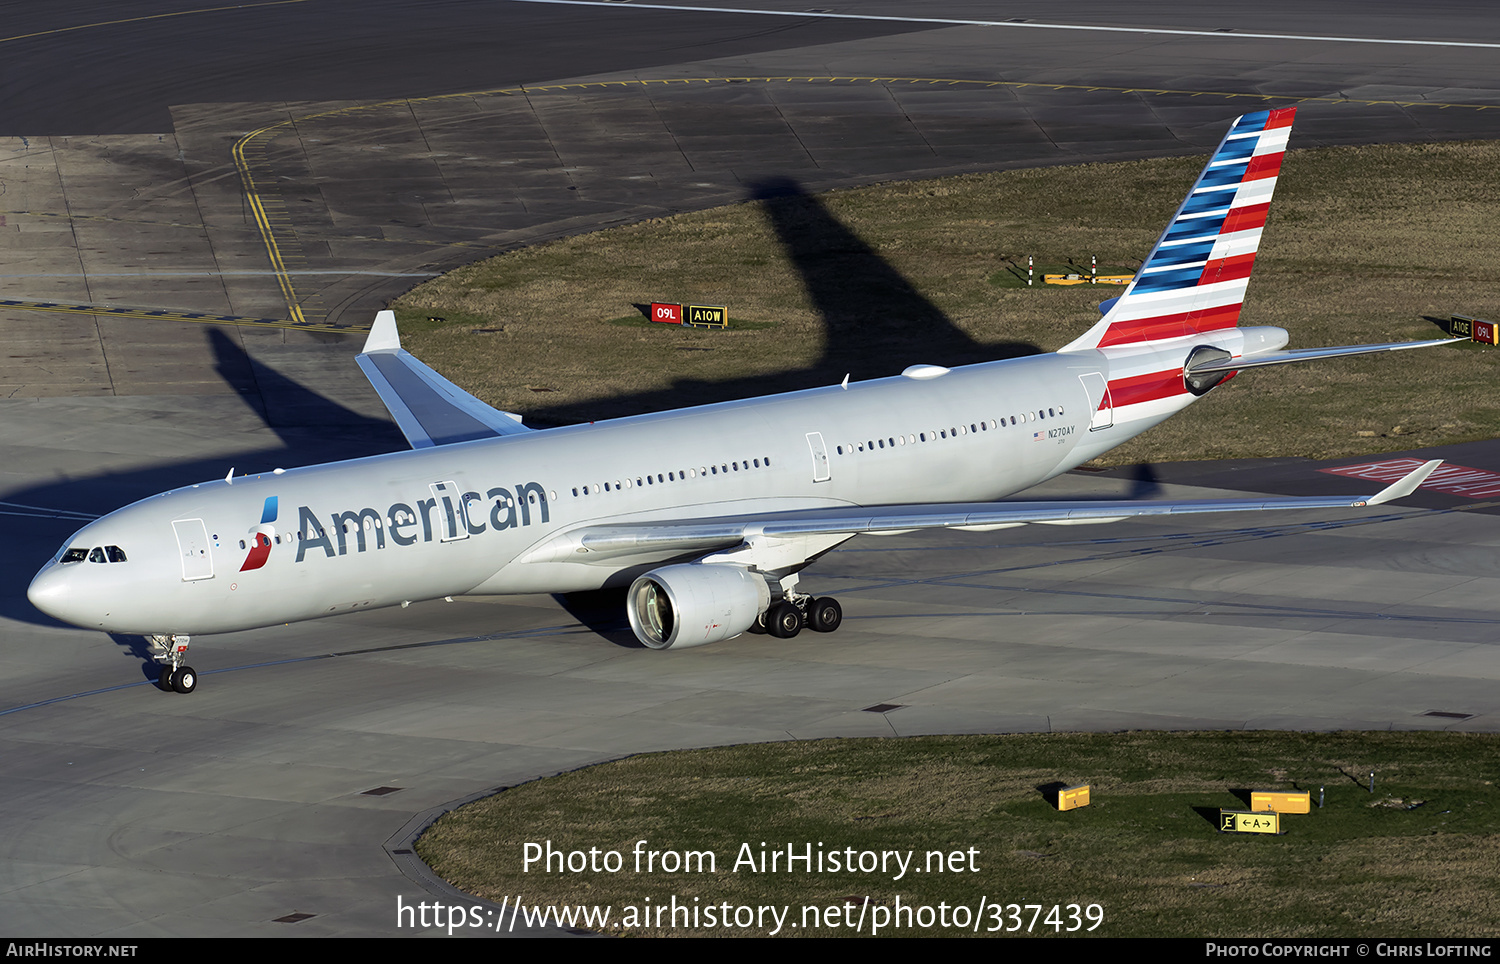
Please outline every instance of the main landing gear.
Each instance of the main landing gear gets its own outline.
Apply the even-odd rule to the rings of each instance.
[[[183,695],[194,692],[198,681],[196,671],[185,663],[190,637],[186,635],[169,635],[153,635],[148,638],[159,651],[152,657],[158,662],[163,664],[158,680],[158,687],[164,691],[174,691]]]
[[[797,636],[804,626],[818,632],[830,633],[838,629],[842,621],[842,610],[840,604],[831,597],[812,598],[803,594],[789,593],[786,598],[772,605],[764,616],[765,630],[774,637],[788,639]]]

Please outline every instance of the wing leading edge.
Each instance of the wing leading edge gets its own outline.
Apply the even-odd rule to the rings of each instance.
[[[386,310],[378,313],[362,352],[356,360],[412,447],[422,448],[478,439],[518,434],[532,430],[522,425],[521,416],[497,410],[459,388],[424,364],[401,347],[393,311]]]
[[[1378,505],[1410,495],[1442,462],[1433,459],[1374,495],[1163,501],[1026,502],[908,505],[801,510],[730,519],[598,524],[567,531],[531,549],[521,562],[586,562],[609,563],[626,556],[669,558],[745,545],[751,552],[736,554],[736,560],[762,569],[779,568],[760,564],[755,551],[758,544],[780,564],[787,560],[782,542],[814,540],[823,545],[815,554],[857,534],[895,534],[918,529],[947,528],[984,531],[1034,523],[1060,525],[1105,523],[1136,517],[1230,512],[1352,508]]]

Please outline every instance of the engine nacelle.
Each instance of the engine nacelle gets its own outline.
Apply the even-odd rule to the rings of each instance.
[[[627,595],[627,612],[634,634],[647,647],[655,649],[684,648],[706,644],[737,636],[750,628],[770,603],[770,589],[762,576],[736,566],[694,563],[669,566],[649,572],[636,579]]]

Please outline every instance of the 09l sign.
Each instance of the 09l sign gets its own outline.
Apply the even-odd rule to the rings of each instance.
[[[681,325],[683,321],[683,310],[681,304],[653,303],[651,307],[650,321],[656,322]]]

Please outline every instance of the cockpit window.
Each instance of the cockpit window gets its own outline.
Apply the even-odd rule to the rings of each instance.
[[[80,547],[67,549],[59,561],[63,563],[74,563],[83,561],[87,558],[88,550]]]
[[[111,545],[105,547],[105,552],[109,562],[113,563],[126,561],[126,555],[120,547]]]
[[[107,562],[104,551],[101,547],[94,547],[90,552],[88,556],[88,561],[95,563],[103,563]]]

